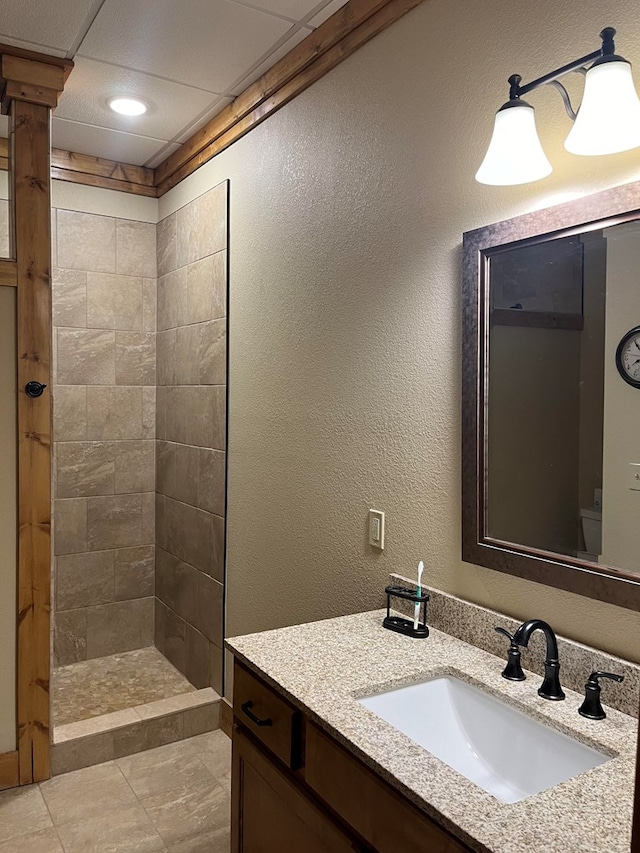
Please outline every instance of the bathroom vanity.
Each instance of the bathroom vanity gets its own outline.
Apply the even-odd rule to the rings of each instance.
[[[525,669],[526,682],[510,682],[501,678],[504,659],[432,628],[428,641],[415,640],[382,629],[383,612],[372,612],[235,638],[226,642],[235,657],[232,806],[232,853],[271,853],[275,851],[351,851],[389,853],[406,849],[416,853],[539,853],[630,853],[637,719],[608,707],[605,721],[586,720],[577,713],[583,696],[566,688],[566,701],[548,702],[537,696],[540,676]],[[452,677],[555,731],[603,755],[602,764],[516,802],[501,802],[363,705],[361,698],[440,676]]]

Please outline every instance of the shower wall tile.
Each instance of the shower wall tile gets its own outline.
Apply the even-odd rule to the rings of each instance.
[[[227,312],[227,185],[223,183],[158,224],[158,302],[156,352],[157,405],[156,410],[156,617],[155,638],[158,648],[198,687],[214,685],[221,690],[222,664],[225,533],[225,513]]]
[[[142,322],[143,330],[149,332],[156,332],[157,320],[157,283],[156,278],[144,278],[142,294],[143,298],[142,305]]]
[[[227,361],[227,324],[226,319],[220,319],[201,324],[203,325],[195,328],[200,330],[198,345],[198,363],[199,373],[198,378],[199,384],[226,385]]]
[[[54,666],[62,666],[87,659],[86,630],[87,626],[86,609],[68,611],[56,612],[53,624],[54,628]]]
[[[87,273],[83,271],[55,269],[52,275],[52,303],[53,325],[57,326],[83,328],[87,326]]]
[[[146,497],[143,493],[134,495],[124,495],[93,497],[87,498],[87,538],[88,550],[96,550],[154,544],[154,523],[149,523]]]
[[[155,224],[126,220],[116,220],[116,270],[118,274],[131,276],[156,277],[156,228]]]
[[[104,331],[60,328],[57,332],[57,383],[64,385],[111,385],[115,384],[115,331]]]
[[[143,281],[141,277],[133,277],[111,274],[94,273],[90,272],[87,276],[87,327],[94,328],[120,330],[142,330]]]
[[[55,657],[64,662],[131,649],[134,642],[147,646],[152,640],[154,619],[155,555],[156,316],[157,304],[155,225],[59,210],[52,215],[57,227],[52,254],[61,267],[53,269],[53,313],[55,330],[53,344],[54,457],[55,505],[54,530],[56,608]],[[137,622],[107,637],[101,625],[110,612],[114,618]]]
[[[143,389],[139,387],[118,387],[112,385],[105,387],[87,387],[87,428],[88,438],[96,440],[111,440],[142,439],[146,437],[143,421]]]
[[[6,258],[10,257],[10,241],[9,236],[10,232],[9,225],[9,214],[8,201],[3,199],[4,200],[0,200],[0,258]]]
[[[117,602],[86,608],[87,631],[86,636],[87,658],[95,658],[145,647],[153,644],[153,621],[154,597]]]
[[[127,386],[156,386],[156,356],[155,333],[133,332],[127,332],[117,331],[116,336],[115,363],[116,367],[116,384]]]
[[[53,394],[53,427],[54,443],[67,441],[87,439],[87,395],[85,386],[69,386],[59,385],[54,387]]]
[[[115,552],[115,560],[114,593],[116,601],[143,598],[154,595],[155,587],[155,545],[120,549]]]
[[[114,444],[103,442],[65,442],[58,445],[55,452],[56,474],[56,496],[60,498],[112,494],[115,490],[115,457],[116,449]]]
[[[187,268],[182,267],[158,278],[158,301],[157,314],[158,330],[164,330],[186,324],[187,315]]]
[[[58,612],[107,603],[114,601],[114,551],[109,551],[61,556],[57,558],[56,591],[56,607]]]
[[[115,233],[115,218],[64,210],[57,210],[57,265],[64,269],[74,269],[97,272],[116,272]]]
[[[177,214],[173,213],[157,224],[157,262],[158,266],[157,271],[158,276],[163,276],[177,268]]]
[[[220,516],[225,516],[225,480],[226,454],[221,451],[199,448],[198,497],[196,506]]]
[[[83,552],[87,550],[87,501],[84,497],[77,499],[56,499],[54,503],[53,518],[54,542],[54,553],[57,555]]]
[[[150,440],[133,441],[118,441],[115,446],[115,493],[119,494],[140,493],[152,493],[155,488],[155,442]]]
[[[222,183],[177,211],[177,266],[182,267],[227,248],[227,183]]]

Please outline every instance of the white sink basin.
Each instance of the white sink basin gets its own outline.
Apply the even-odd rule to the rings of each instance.
[[[360,699],[360,703],[457,771],[505,804],[517,802],[606,762],[611,758],[535,720],[477,688],[447,674],[427,681]]]

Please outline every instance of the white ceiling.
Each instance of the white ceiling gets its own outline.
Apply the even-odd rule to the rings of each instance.
[[[0,4],[0,42],[75,60],[75,64],[53,119],[53,147],[153,168],[346,2],[343,0],[156,0],[4,0]],[[107,100],[118,93],[140,97],[150,107],[145,115],[130,119],[109,110]]]

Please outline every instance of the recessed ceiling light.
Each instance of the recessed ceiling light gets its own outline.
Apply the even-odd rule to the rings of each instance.
[[[112,110],[120,114],[128,116],[138,116],[144,114],[147,110],[147,105],[138,99],[126,97],[115,97],[108,100],[108,105]]]

